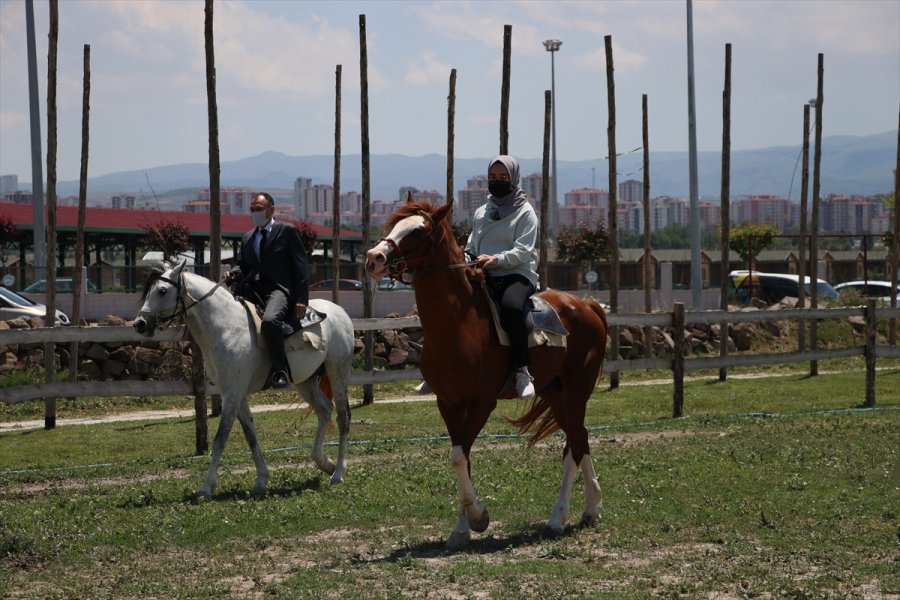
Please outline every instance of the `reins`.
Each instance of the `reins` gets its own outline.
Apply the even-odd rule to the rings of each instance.
[[[430,251],[424,255],[408,257],[391,237],[382,237],[379,241],[383,241],[391,246],[397,256],[388,263],[388,277],[403,283],[413,283],[415,276],[419,273],[431,272],[443,270],[452,270],[470,267],[475,265],[475,261],[467,261],[445,265],[431,266],[416,266],[429,262],[439,244],[443,241],[445,233],[443,228],[440,228],[440,237],[436,236],[437,227],[430,215],[420,213],[420,215],[428,219],[432,226],[427,239],[413,250],[417,250],[423,246],[430,245]],[[408,281],[403,276],[408,273],[412,276]]]
[[[170,315],[163,317],[155,315],[156,320],[160,323],[159,330],[161,331],[173,326],[182,321],[188,310],[192,308],[212,295],[224,282],[224,280],[220,281],[213,286],[208,292],[198,299],[194,299],[183,285],[184,276],[182,273],[177,281],[161,275],[158,279],[174,286],[178,295],[175,309]],[[185,303],[185,295],[191,302],[190,306]]]

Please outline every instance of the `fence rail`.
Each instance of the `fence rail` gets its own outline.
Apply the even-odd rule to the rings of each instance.
[[[866,357],[867,380],[865,405],[874,406],[874,371],[876,358],[900,358],[900,347],[875,344],[875,321],[879,318],[900,319],[900,308],[877,308],[873,300],[865,307],[728,312],[719,310],[696,312],[685,312],[682,304],[677,303],[672,313],[609,314],[608,321],[611,326],[653,326],[672,329],[677,349],[672,357],[620,359],[606,361],[604,367],[607,373],[640,369],[660,369],[673,371],[673,416],[681,416],[683,401],[683,377],[685,371],[693,370],[791,363],[862,356]],[[833,349],[802,349],[795,352],[699,357],[686,357],[683,346],[684,330],[690,325],[753,323],[845,318],[864,317],[866,324],[866,342],[863,346]],[[195,391],[190,380],[162,381],[94,381],[43,383],[0,389],[0,402],[15,403],[46,397],[193,395]],[[143,342],[148,340],[127,326],[93,326],[6,330],[0,330],[0,345],[87,342]],[[352,372],[350,383],[355,385],[417,380],[422,377],[418,367],[398,370]],[[418,317],[353,319],[354,329],[358,331],[389,329],[418,328],[420,324]],[[185,329],[181,326],[158,333],[152,341],[179,341],[185,339]],[[213,383],[206,391],[213,394],[218,393]]]

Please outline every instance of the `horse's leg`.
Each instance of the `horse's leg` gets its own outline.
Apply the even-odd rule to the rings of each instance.
[[[583,474],[585,503],[581,521],[582,526],[591,524],[599,520],[599,507],[601,500],[601,489],[595,473],[589,447],[587,430],[584,425],[586,408],[593,386],[571,384],[564,386],[562,397],[553,403],[554,413],[566,435],[566,446],[564,452],[564,475],[559,497],[547,525],[555,532],[561,532],[566,525],[571,488],[579,466]],[[567,378],[566,381],[596,381],[596,372],[592,377]],[[567,402],[565,407],[557,402]]]
[[[329,378],[331,382],[333,397],[333,403],[338,412],[336,418],[339,434],[339,443],[335,469],[332,474],[331,483],[336,484],[341,483],[346,469],[346,462],[347,442],[349,433],[351,416],[348,394],[349,370],[345,368],[341,371],[335,371],[329,370]]]
[[[312,407],[316,413],[318,422],[312,449],[312,457],[315,464],[324,472],[331,475],[335,472],[335,464],[324,454],[324,440],[326,429],[329,424],[333,407],[331,401],[327,399],[317,385],[316,376],[299,383],[295,386],[300,394]]]
[[[482,532],[486,530],[489,524],[489,514],[484,506],[477,498],[470,476],[470,462],[469,457],[472,444],[486,421],[495,403],[470,412],[466,417],[461,415],[453,408],[445,409],[439,401],[439,408],[447,426],[451,439],[450,463],[456,475],[459,495],[459,506],[457,523],[447,542],[447,547],[452,550],[464,548],[470,539],[471,531]]]
[[[582,458],[580,465],[584,481],[584,510],[581,521],[581,525],[586,526],[596,523],[600,518],[600,514],[599,509],[602,503],[602,491],[594,470],[592,458],[590,453],[586,453]]]
[[[204,482],[195,494],[196,498],[210,499],[215,491],[217,483],[217,469],[237,413],[239,404],[239,400],[231,394],[223,394],[223,405],[219,425],[214,439],[209,468]]]
[[[237,417],[242,427],[244,435],[253,457],[256,468],[256,480],[251,492],[253,496],[262,496],[266,493],[269,475],[269,471],[261,449],[258,443],[257,434],[247,398],[245,396],[241,401]]]

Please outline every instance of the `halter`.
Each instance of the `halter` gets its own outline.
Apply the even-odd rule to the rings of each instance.
[[[408,284],[413,284],[417,273],[447,269],[458,269],[474,265],[474,262],[454,263],[447,265],[423,267],[430,262],[437,247],[444,238],[444,229],[438,227],[430,215],[419,212],[418,215],[428,220],[431,225],[431,229],[426,239],[412,250],[416,251],[426,245],[430,245],[430,251],[426,254],[409,257],[403,252],[395,240],[389,237],[382,237],[378,242],[384,242],[391,246],[396,255],[387,265],[389,278]],[[408,273],[409,279],[404,278]],[[435,232],[440,230],[439,234]]]
[[[205,294],[200,298],[195,300],[183,285],[184,276],[182,273],[176,281],[165,276],[161,276],[157,279],[168,283],[175,288],[177,295],[176,306],[172,313],[164,317],[148,313],[140,313],[143,315],[150,316],[160,323],[157,330],[162,331],[183,322],[186,312],[210,296],[223,284],[223,280],[217,283]],[[185,300],[185,295],[192,303],[186,306]]]

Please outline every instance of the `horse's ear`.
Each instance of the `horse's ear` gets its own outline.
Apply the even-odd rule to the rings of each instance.
[[[433,215],[433,219],[435,223],[439,222],[447,217],[452,211],[452,201],[436,209]]]
[[[410,204],[414,202],[413,195],[411,191],[412,190],[408,190],[407,200],[407,204]]]
[[[173,275],[177,276],[181,274],[183,270],[187,263],[187,258],[183,258],[175,265]]]

